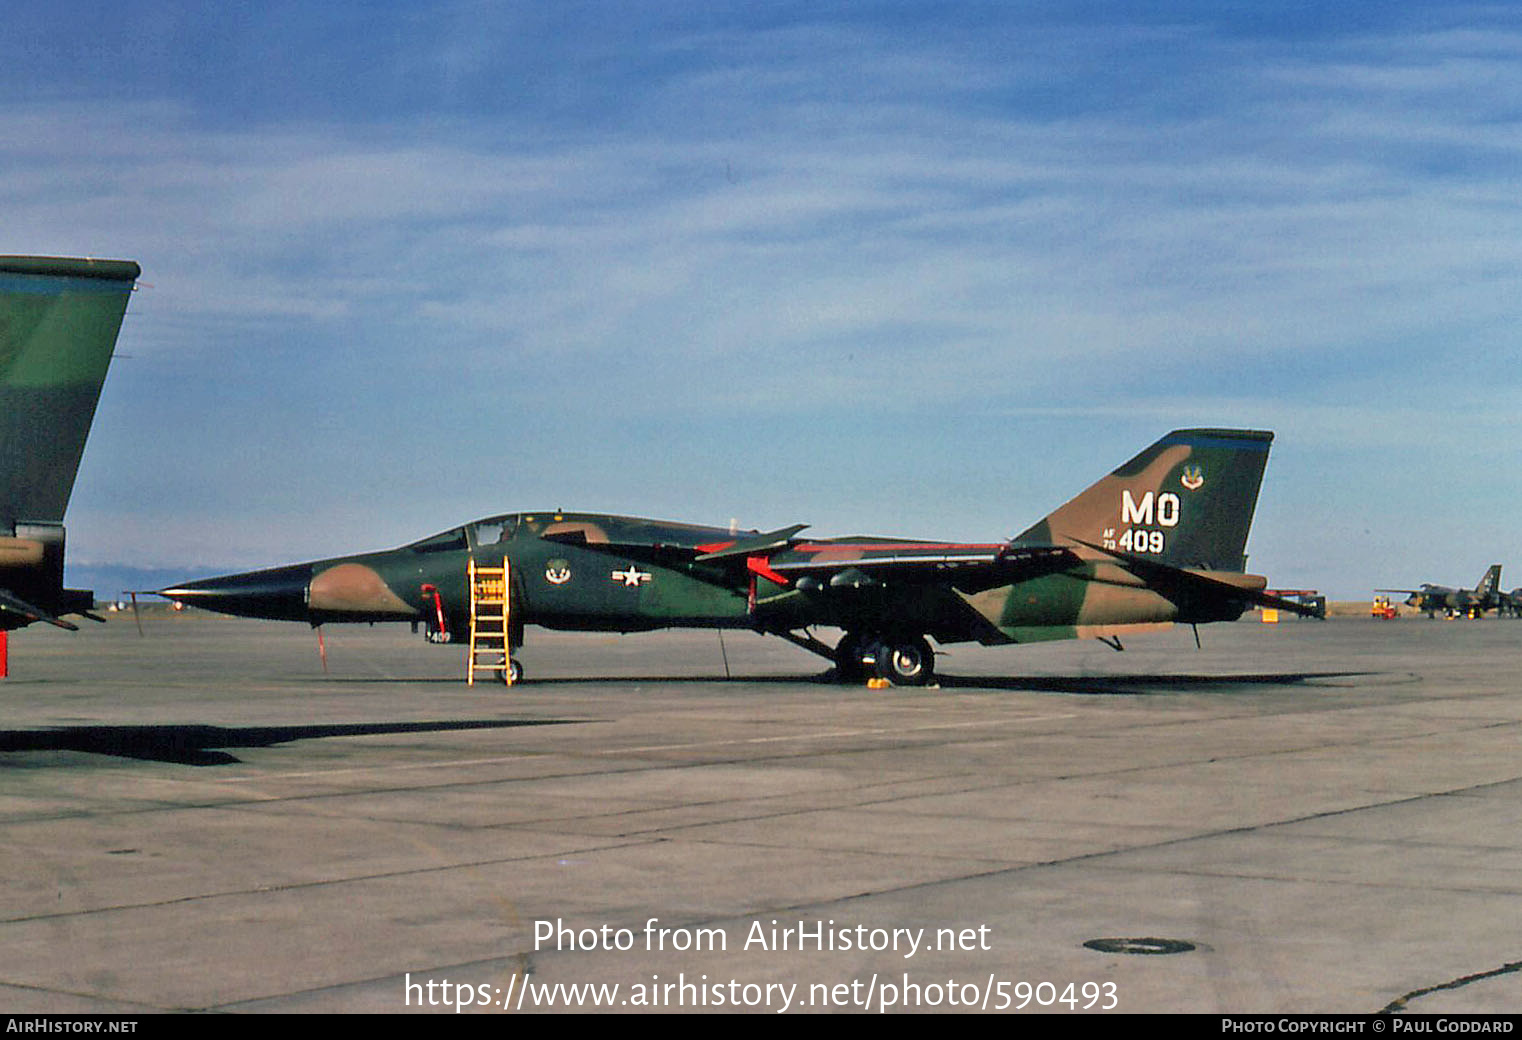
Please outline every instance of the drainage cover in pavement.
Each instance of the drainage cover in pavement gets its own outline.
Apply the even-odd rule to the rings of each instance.
[[[1146,938],[1100,938],[1087,941],[1082,945],[1088,948],[1107,953],[1140,954],[1171,954],[1191,951],[1195,949],[1194,944],[1187,941],[1150,937]]]

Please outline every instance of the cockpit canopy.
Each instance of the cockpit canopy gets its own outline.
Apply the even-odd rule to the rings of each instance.
[[[521,514],[511,514],[481,520],[434,535],[409,544],[405,547],[420,553],[459,551],[497,544],[509,540],[517,530]]]
[[[459,551],[472,552],[507,542],[517,537],[534,536],[570,543],[677,547],[691,549],[717,543],[731,544],[738,536],[757,535],[758,531],[687,524],[603,514],[575,513],[551,511],[508,514],[482,519],[411,543],[404,548],[420,553]]]

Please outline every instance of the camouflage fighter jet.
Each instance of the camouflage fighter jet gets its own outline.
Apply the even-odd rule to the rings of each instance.
[[[131,261],[0,256],[0,633],[40,621],[71,630],[77,627],[62,617],[71,614],[92,617],[93,593],[62,588],[65,532],[62,521],[127,303],[141,269]]]
[[[1099,637],[1119,649],[1119,635],[1142,627],[1234,620],[1253,603],[1308,614],[1313,609],[1267,594],[1265,578],[1244,573],[1243,553],[1272,437],[1267,431],[1200,429],[1174,431],[1011,541],[975,544],[864,537],[809,540],[800,524],[762,533],[613,516],[552,511],[509,514],[471,523],[396,549],[198,581],[160,591],[161,595],[224,613],[311,623],[401,621],[425,625],[433,641],[462,640],[470,608],[469,564],[511,567],[511,649],[521,646],[526,624],[565,630],[629,632],[672,627],[745,628],[776,635],[832,660],[840,678],[882,677],[896,684],[925,684],[934,674],[931,642],[997,645],[1079,637]],[[815,626],[840,628],[845,634],[833,648],[808,633]],[[522,673],[516,661],[496,659],[513,680]]]
[[[1473,590],[1424,583],[1417,589],[1379,589],[1378,592],[1407,595],[1406,604],[1426,613],[1430,619],[1441,609],[1448,617],[1464,617],[1477,618],[1491,610],[1506,611],[1511,595],[1500,590],[1502,566],[1494,563]]]
[[[1522,617],[1522,587],[1501,594],[1498,612],[1498,616]]]

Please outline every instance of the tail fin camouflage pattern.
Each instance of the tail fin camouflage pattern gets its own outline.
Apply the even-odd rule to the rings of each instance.
[[[1083,543],[1179,568],[1240,572],[1245,570],[1244,550],[1273,435],[1267,431],[1196,429],[1173,431],[1020,535],[1015,546]]]
[[[62,522],[127,302],[141,269],[131,261],[0,256],[0,631],[41,620],[71,628],[56,615],[87,610],[91,595],[62,589],[64,531]]]
[[[1001,599],[987,594],[971,601],[1008,638],[1017,642],[1090,636],[1109,639],[1130,626],[1234,620],[1250,605],[1271,606],[1301,614],[1315,614],[1312,608],[1265,593],[1266,578],[1245,573],[1244,551],[1273,435],[1263,430],[1193,429],[1171,432],[1013,540],[1010,554],[1063,553],[1070,565],[1046,576],[1015,585]]]
[[[1486,572],[1474,590],[1477,598],[1480,602],[1488,605],[1496,599],[1500,591],[1502,564],[1493,564]]]

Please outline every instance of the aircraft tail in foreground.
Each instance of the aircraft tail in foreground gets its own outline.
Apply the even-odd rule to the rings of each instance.
[[[135,262],[22,256],[0,256],[0,631],[40,621],[73,628],[60,615],[87,612],[93,599],[89,592],[63,589],[64,516],[127,303],[140,269]]]

